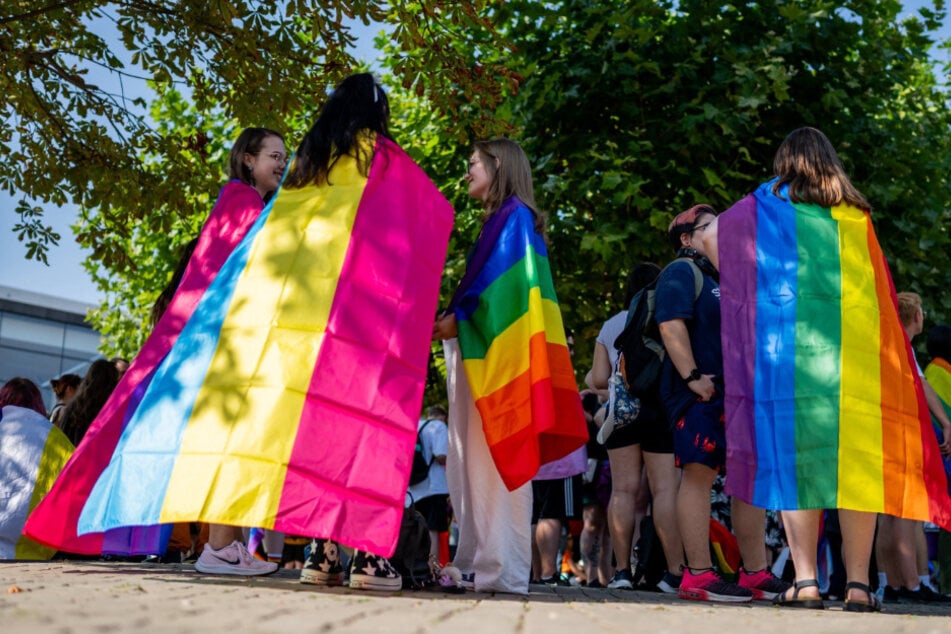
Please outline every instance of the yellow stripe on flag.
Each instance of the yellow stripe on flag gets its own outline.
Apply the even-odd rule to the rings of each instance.
[[[868,221],[864,212],[851,206],[840,205],[832,208],[832,217],[838,221],[840,241],[841,293],[841,361],[838,490],[839,508],[879,510],[884,506],[884,485],[882,480],[868,481],[863,474],[881,472],[882,464],[880,325],[880,313],[875,278],[869,275],[868,264],[871,258],[868,246]]]
[[[561,324],[561,314],[558,304],[550,300],[542,298],[540,288],[534,287],[529,290],[528,310],[493,340],[483,359],[465,359],[464,365],[475,400],[492,393],[504,386],[527,371],[530,365],[530,357],[529,342],[532,336],[545,330],[545,324]],[[551,343],[567,345],[563,328],[557,328],[555,332],[545,332],[546,340]]]
[[[188,508],[163,507],[161,522],[199,519],[232,525],[273,527],[296,433],[347,250],[354,221],[367,179],[360,174],[352,156],[339,158],[333,172],[333,185],[281,191],[251,250],[248,263],[237,284],[206,379],[198,395],[168,486],[165,505],[194,503]],[[232,425],[233,420],[255,421],[255,425]],[[261,484],[249,490],[247,482]]]

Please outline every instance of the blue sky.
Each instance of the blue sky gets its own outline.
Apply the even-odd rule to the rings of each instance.
[[[11,230],[17,218],[11,200],[6,200],[0,218],[0,285],[41,293],[90,304],[98,304],[101,296],[81,264],[87,255],[75,242],[69,227],[76,217],[76,208],[50,209],[46,215],[46,220],[61,236],[61,243],[49,252],[49,266],[24,259],[25,249]],[[364,27],[358,23],[354,29],[359,37],[356,56],[370,63],[377,56],[372,45],[373,38],[379,30],[379,26]],[[913,13],[918,7],[930,4],[925,0],[904,0],[907,13]],[[940,34],[945,39],[951,37],[951,26],[946,25]],[[940,52],[940,60],[948,60],[947,52]],[[0,193],[0,201],[4,195]]]

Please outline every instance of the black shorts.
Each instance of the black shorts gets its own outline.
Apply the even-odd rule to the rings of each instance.
[[[659,403],[645,403],[642,399],[642,407],[640,415],[633,423],[612,432],[604,446],[608,450],[626,447],[636,444],[640,444],[643,451],[654,453],[674,453],[673,434],[662,407]]]
[[[448,494],[435,494],[437,495],[428,496],[415,502],[415,507],[425,519],[427,526],[430,531],[441,532],[447,532],[449,528]]]
[[[563,521],[570,519],[580,519],[582,515],[582,500],[583,480],[582,473],[562,479],[546,480],[532,480],[533,500],[532,523],[536,524],[539,519],[557,519]]]

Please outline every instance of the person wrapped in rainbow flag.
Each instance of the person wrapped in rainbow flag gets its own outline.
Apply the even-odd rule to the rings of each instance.
[[[447,456],[447,481],[460,528],[460,539],[453,565],[461,571],[463,582],[476,590],[527,594],[531,563],[532,488],[527,485],[542,464],[562,458],[586,443],[588,434],[550,269],[545,234],[545,218],[535,206],[529,161],[520,146],[509,139],[476,142],[466,175],[470,196],[482,201],[486,213],[479,239],[469,255],[466,272],[450,304],[433,329],[433,338],[444,341],[449,391],[449,448]]]
[[[816,581],[816,547],[821,509],[839,508],[848,580],[844,610],[862,612],[881,610],[868,585],[868,568],[877,512],[951,526],[951,506],[934,431],[909,342],[898,315],[896,294],[887,264],[872,227],[868,202],[849,180],[830,141],[815,128],[799,128],[783,141],[774,160],[774,177],[718,217],[704,237],[720,273],[724,377],[726,386],[727,492],[759,507],[781,510],[796,572],[796,587],[775,602],[790,607],[823,608]]]

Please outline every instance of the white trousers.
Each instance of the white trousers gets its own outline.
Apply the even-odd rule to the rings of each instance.
[[[450,497],[459,528],[459,540],[453,564],[466,576],[474,573],[474,589],[479,592],[501,592],[527,594],[531,567],[531,515],[533,499],[530,482],[511,492],[505,486],[491,457],[483,429],[481,416],[475,406],[465,373],[457,339],[444,342],[448,382],[449,416],[449,437],[447,459],[447,478]]]

